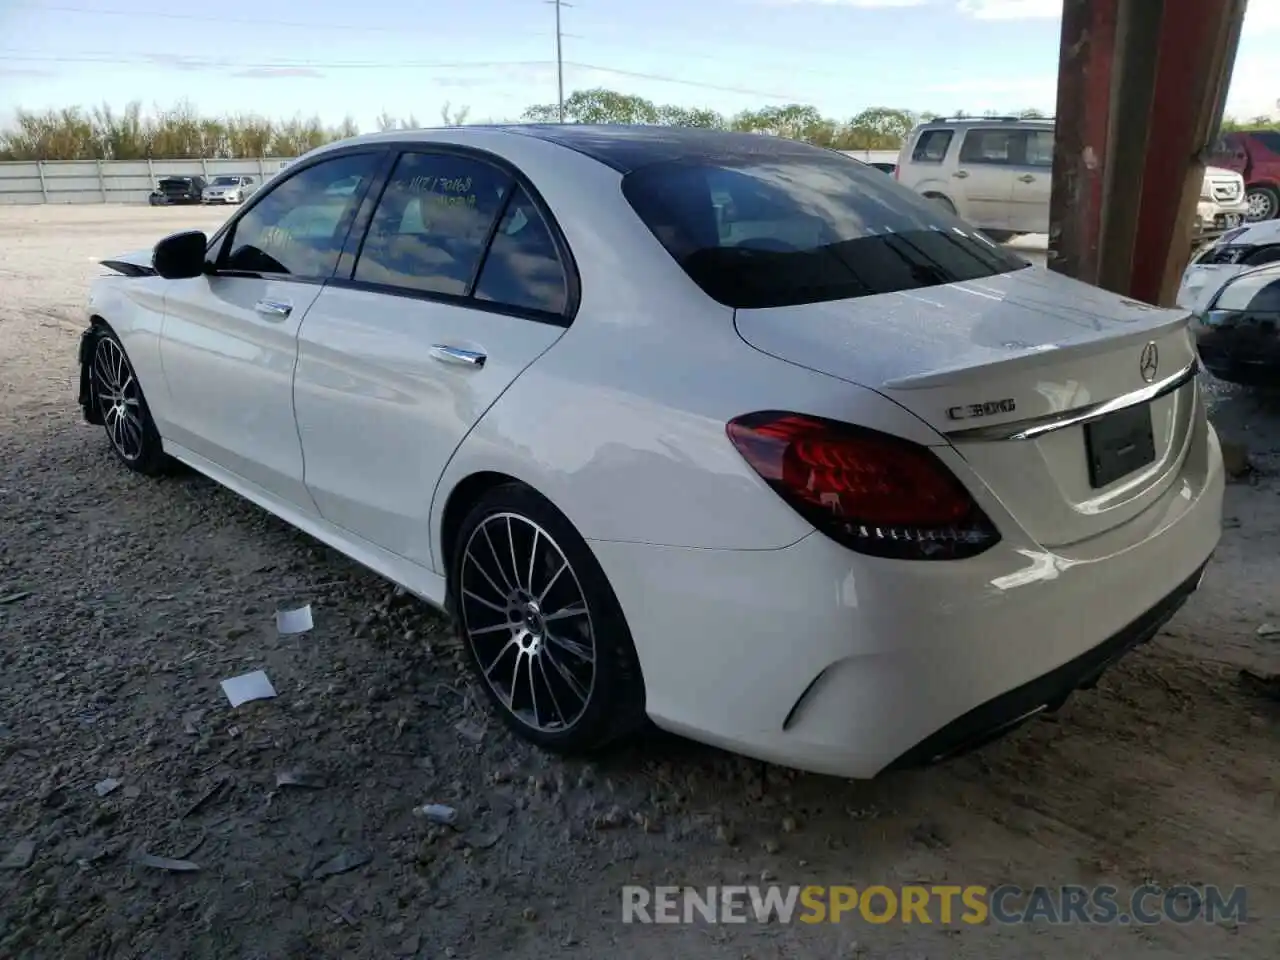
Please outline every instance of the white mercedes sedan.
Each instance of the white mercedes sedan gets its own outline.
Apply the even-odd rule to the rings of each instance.
[[[315,149],[267,183],[212,236],[188,231],[115,261],[93,287],[81,352],[80,404],[125,466],[148,475],[181,461],[451,614],[494,709],[521,737],[558,752],[594,750],[652,721],[664,729],[783,765],[857,778],[950,757],[1061,703],[1129,649],[1151,638],[1197,587],[1220,535],[1223,476],[1218,440],[1204,413],[1187,313],[1131,301],[1030,265],[873,168],[834,152],[774,137],[673,128],[534,125],[384,132]]]

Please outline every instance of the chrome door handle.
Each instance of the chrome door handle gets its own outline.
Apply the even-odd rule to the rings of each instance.
[[[1017,178],[1018,180],[1024,183],[1030,183],[1035,182],[1036,178],[1032,175],[1028,174],[1025,174]]]
[[[291,304],[268,300],[259,300],[255,306],[255,311],[266,319],[275,320],[284,320],[291,314],[292,308]]]
[[[967,178],[970,174],[964,170],[956,170],[952,175],[953,178],[962,179]]]
[[[479,368],[484,366],[487,357],[484,353],[441,344],[431,346],[430,354],[432,358],[446,363],[457,364]]]

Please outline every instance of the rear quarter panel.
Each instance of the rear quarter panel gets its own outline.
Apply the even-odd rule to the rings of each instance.
[[[710,300],[694,285],[624,201],[618,172],[559,147],[532,140],[529,150],[511,158],[533,179],[559,220],[578,263],[582,286],[582,305],[570,330],[511,386],[463,441],[443,473],[432,506],[432,540],[441,544],[441,523],[450,492],[470,475],[490,470],[516,477],[551,499],[587,539],[726,549],[775,549],[798,541],[813,529],[765,485],[726,438],[726,422],[734,416],[763,409],[795,410],[864,424],[926,443],[942,442],[936,433],[913,415],[869,390],[765,356],[742,341],[734,330],[732,310]]]

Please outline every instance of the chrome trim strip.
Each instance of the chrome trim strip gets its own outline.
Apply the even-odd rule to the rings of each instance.
[[[960,442],[981,441],[1024,440],[1033,439],[1055,431],[1094,421],[1122,409],[1153,401],[1179,389],[1195,378],[1199,370],[1199,360],[1193,360],[1187,367],[1167,378],[1111,400],[1078,408],[1073,410],[1015,423],[968,428],[944,433],[949,440]]]

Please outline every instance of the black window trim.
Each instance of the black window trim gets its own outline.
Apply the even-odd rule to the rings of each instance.
[[[385,145],[380,143],[353,145],[325,151],[303,162],[295,162],[263,189],[256,190],[246,202],[211,237],[206,248],[206,275],[231,278],[256,279],[269,279],[313,285],[323,285],[331,280],[341,265],[347,242],[365,212],[364,203],[376,187],[379,194],[390,169],[388,160],[394,152]],[[299,276],[294,274],[259,271],[228,270],[217,267],[225,250],[226,242],[242,219],[292,178],[324,162],[345,157],[367,154],[377,157],[373,176],[361,186],[361,197],[353,212],[344,215],[347,220],[342,246],[334,270],[325,276]],[[367,224],[361,227],[362,234]]]
[[[392,156],[373,190],[365,194],[356,222],[361,229],[349,232],[334,275],[327,282],[334,287],[440,303],[569,328],[576,316],[581,303],[581,279],[576,259],[559,224],[545,200],[529,178],[510,161],[487,150],[451,143],[431,141],[398,141],[388,145]],[[464,295],[450,294],[354,279],[355,267],[372,220],[373,211],[386,188],[395,165],[403,154],[440,154],[462,157],[494,167],[511,179],[513,186],[491,224],[482,252]],[[496,232],[517,190],[515,186],[523,189],[542,219],[550,234],[565,277],[567,302],[562,312],[555,313],[478,299],[473,295],[480,274],[488,258]]]

